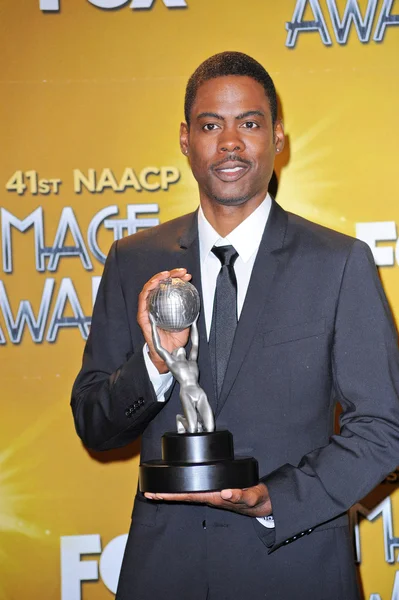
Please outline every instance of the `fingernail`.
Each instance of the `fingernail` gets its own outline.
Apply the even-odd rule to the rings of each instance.
[[[229,499],[232,498],[233,494],[231,490],[223,490],[223,496],[221,496],[225,499]]]
[[[156,496],[156,499],[161,500],[163,500],[163,497],[158,494],[154,495]]]
[[[152,500],[156,499],[155,498],[154,496],[148,493],[145,493],[144,495],[147,499]]]
[[[162,271],[161,274],[166,274],[170,272],[166,270],[167,271]]]

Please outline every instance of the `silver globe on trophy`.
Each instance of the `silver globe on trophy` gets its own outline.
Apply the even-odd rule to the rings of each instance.
[[[197,323],[200,307],[200,298],[197,290],[193,285],[178,278],[168,278],[149,294],[148,308],[154,346],[179,384],[183,414],[176,415],[177,431],[165,433],[162,438],[162,458],[141,463],[139,471],[139,486],[141,492],[154,492],[175,493],[209,491],[233,488],[246,488],[258,484],[258,462],[252,457],[234,457],[233,436],[228,430],[216,431],[214,416],[205,392],[198,384],[199,372],[197,361],[199,344]],[[162,347],[157,327],[166,331],[181,331],[191,326],[190,340],[191,346],[188,359],[184,347],[177,348],[171,354]]]

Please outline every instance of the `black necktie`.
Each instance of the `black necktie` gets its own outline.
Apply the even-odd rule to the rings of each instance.
[[[227,246],[213,247],[212,251],[221,262],[221,268],[217,278],[214,301],[211,329],[209,343],[209,347],[213,372],[217,395],[217,399],[220,394],[231,350],[237,324],[237,282],[234,269],[234,264],[238,256],[238,254],[232,245]]]

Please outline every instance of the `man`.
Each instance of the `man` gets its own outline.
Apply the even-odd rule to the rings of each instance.
[[[191,280],[201,292],[202,308],[198,326],[200,383],[215,410],[216,427],[233,432],[236,453],[258,458],[261,482],[250,489],[185,495],[137,494],[117,595],[118,600],[136,599],[233,600],[240,598],[283,600],[355,600],[358,596],[345,511],[397,465],[399,452],[399,366],[396,333],[369,249],[364,244],[285,212],[267,195],[275,154],[283,149],[284,133],[277,114],[274,84],[261,65],[243,53],[227,52],[212,57],[199,67],[188,82],[185,105],[186,122],[181,127],[181,145],[199,185],[200,211],[116,242],[111,248],[98,294],[81,371],[74,386],[72,404],[77,430],[86,446],[100,450],[123,446],[142,434],[142,462],[159,457],[161,436],[175,427],[176,414],[180,409],[178,386],[154,348],[146,305],[148,293],[168,276]],[[231,323],[228,306],[221,311],[219,305],[237,283],[237,293],[229,303],[240,318],[234,328],[226,327],[226,339],[234,338],[226,360],[213,336],[214,324],[222,312]],[[187,343],[189,331],[173,334],[159,331],[161,345],[169,352]],[[332,434],[335,403],[341,403],[340,435]],[[231,263],[223,266],[223,254],[230,253]]]

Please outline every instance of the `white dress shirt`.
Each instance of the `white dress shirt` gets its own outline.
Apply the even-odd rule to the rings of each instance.
[[[268,193],[265,199],[254,212],[250,215],[231,232],[225,238],[221,238],[206,218],[200,206],[198,216],[198,230],[203,307],[207,334],[209,340],[212,318],[214,297],[217,277],[221,267],[220,261],[211,251],[213,246],[232,245],[238,253],[234,266],[237,282],[237,313],[239,319],[244,302],[256,257],[262,237],[271,210],[271,198]],[[173,377],[172,373],[160,374],[149,357],[147,345],[143,348],[146,367],[159,402],[165,402],[164,395],[172,383]],[[266,527],[274,527],[274,522],[272,516],[257,519]]]
[[[224,238],[219,235],[205,217],[200,206],[198,217],[198,225],[203,305],[208,340],[209,339],[212,317],[216,282],[221,266],[220,260],[211,252],[213,246],[232,245],[238,253],[234,266],[237,282],[237,314],[239,319],[244,302],[257,253],[271,208],[271,199],[269,194],[257,209]]]

